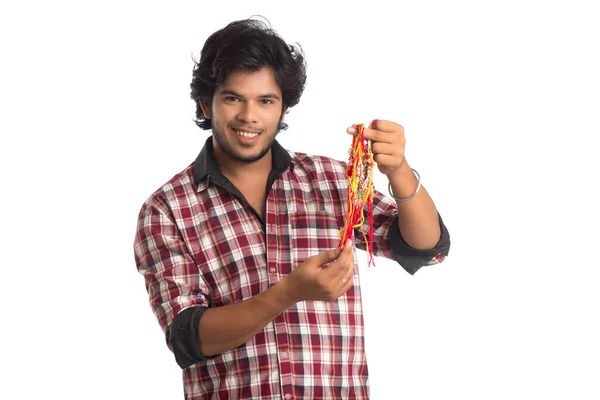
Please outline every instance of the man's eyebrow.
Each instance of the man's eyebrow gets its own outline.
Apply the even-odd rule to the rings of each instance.
[[[273,93],[267,93],[267,94],[259,96],[259,97],[264,98],[271,98],[279,100],[280,98],[279,96]]]
[[[223,95],[229,95],[237,97],[244,98],[244,96],[232,90],[227,89],[219,92],[218,95],[222,96]],[[277,94],[271,93],[267,93],[265,94],[257,96],[260,98],[268,98],[280,100],[280,98]]]

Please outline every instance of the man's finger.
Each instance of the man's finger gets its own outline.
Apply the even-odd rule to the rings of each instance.
[[[392,144],[380,142],[374,142],[372,146],[373,152],[375,154],[381,154],[394,155],[397,151],[397,146],[392,145]]]
[[[373,129],[365,128],[364,133],[364,138],[368,140],[372,140],[374,142],[393,143],[394,133],[386,132]]]
[[[332,249],[327,251],[326,253],[328,257],[328,262],[331,262],[337,259],[339,256],[341,252],[339,248],[335,248],[337,249]]]
[[[323,265],[329,263],[330,263],[338,258],[340,254],[340,250],[336,248],[337,249],[332,249],[322,253],[316,255],[312,257],[311,257],[313,261],[317,263],[319,265]]]
[[[342,283],[346,284],[348,281],[352,281],[353,280],[354,270],[354,262],[353,258],[350,262],[351,266],[343,277],[342,279]]]
[[[378,166],[388,167],[393,168],[400,166],[402,160],[398,157],[386,154],[378,154],[374,156],[374,160]]]
[[[378,131],[389,132],[395,132],[400,130],[404,133],[404,127],[401,125],[391,121],[385,120],[378,120],[373,124],[372,128],[378,130]]]
[[[352,249],[351,240],[348,240],[346,245],[334,264],[329,267],[327,272],[331,279],[341,279],[346,273],[349,263],[353,264],[353,260],[351,260],[353,256]]]

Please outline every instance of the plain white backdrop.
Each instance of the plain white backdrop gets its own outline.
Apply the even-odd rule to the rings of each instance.
[[[372,2],[192,1],[14,2],[0,6],[0,107],[2,203],[1,277],[2,301],[0,356],[3,371],[1,399],[183,399],[181,375],[148,303],[143,277],[136,272],[132,248],[138,210],[148,195],[194,160],[208,134],[193,124],[194,103],[188,97],[193,62],[208,35],[234,20],[262,14],[287,41],[301,44],[308,63],[308,82],[302,101],[286,116],[290,127],[278,139],[287,148],[346,160],[349,141],[345,127],[377,118],[395,120],[406,128],[408,162],[418,171],[450,230],[452,245],[447,261],[411,276],[392,263],[377,258],[376,267],[366,268],[364,253],[360,254],[372,399],[600,399],[600,284],[597,139],[600,134],[599,16],[592,1],[458,1]],[[375,188],[386,191],[385,177],[377,175]]]

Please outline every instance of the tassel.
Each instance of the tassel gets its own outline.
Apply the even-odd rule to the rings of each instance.
[[[353,137],[351,146],[349,150],[349,161],[346,170],[346,178],[348,182],[346,211],[345,218],[346,226],[337,233],[340,238],[339,248],[342,249],[346,241],[352,238],[352,233],[355,228],[362,228],[365,221],[365,211],[367,215],[368,230],[365,235],[364,229],[361,229],[366,246],[365,246],[368,257],[368,266],[374,265],[373,250],[373,224],[374,220],[373,211],[374,188],[373,185],[373,172],[374,162],[371,141],[364,139],[364,124],[356,124],[357,134]],[[375,120],[369,126],[370,129],[376,121]]]

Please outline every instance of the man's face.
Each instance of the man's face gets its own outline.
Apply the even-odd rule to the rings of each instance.
[[[271,70],[264,68],[256,72],[238,71],[231,74],[223,85],[216,88],[211,106],[202,101],[201,105],[205,115],[212,120],[213,142],[214,148],[221,156],[238,161],[249,163],[259,160],[268,153],[279,129],[279,125],[285,112],[282,108],[282,93],[273,76]]]

